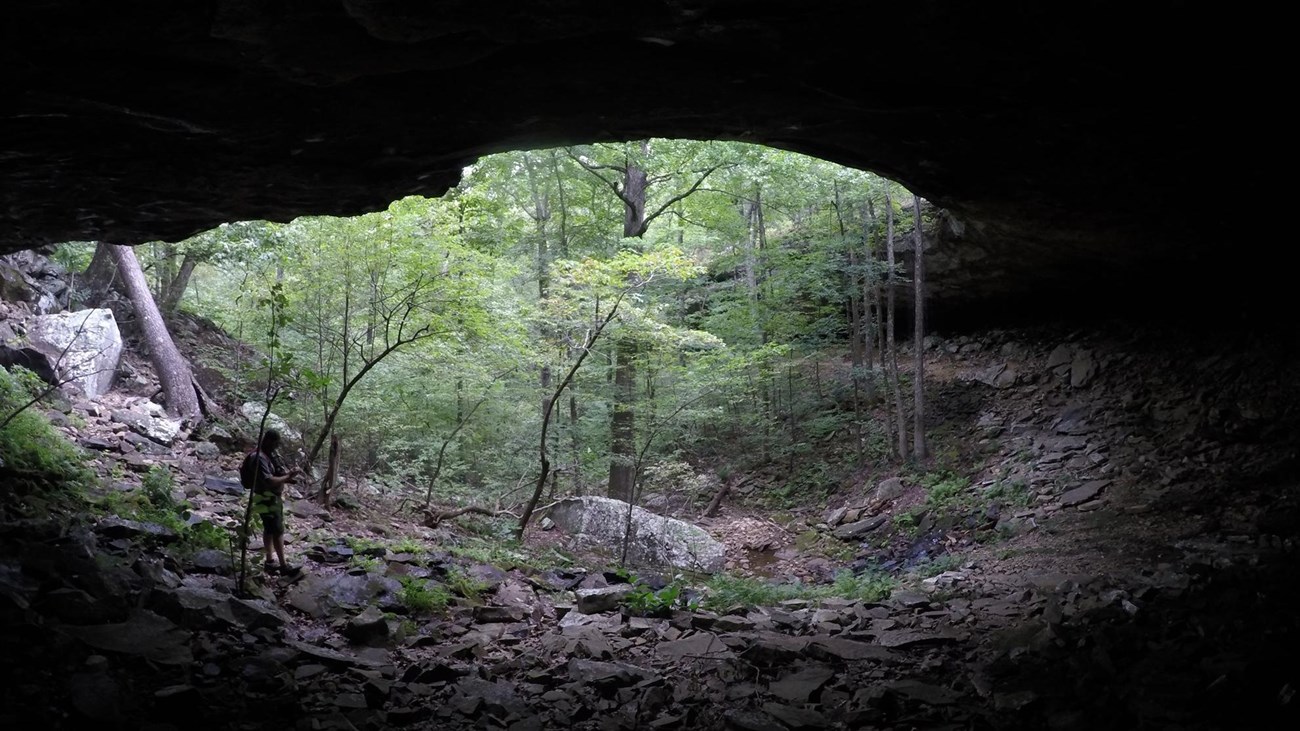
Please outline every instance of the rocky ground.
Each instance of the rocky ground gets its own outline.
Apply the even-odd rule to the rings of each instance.
[[[450,527],[428,528],[385,497],[358,490],[328,510],[304,498],[290,501],[291,559],[305,568],[295,576],[253,574],[248,595],[239,596],[229,555],[217,549],[179,551],[169,529],[77,509],[30,517],[8,504],[0,528],[0,616],[5,664],[0,722],[5,728],[598,729],[1198,729],[1293,728],[1298,709],[1296,544],[1300,515],[1296,484],[1296,357],[1277,342],[1116,327],[1103,333],[1005,332],[929,342],[932,421],[939,460],[968,466],[968,487],[942,508],[927,504],[918,473],[868,474],[821,505],[797,506],[779,520],[739,499],[702,524],[724,543],[732,570],[813,583],[846,569],[892,573],[902,581],[882,602],[793,600],[773,607],[670,608],[642,617],[617,600],[630,589],[597,560],[575,559],[555,532],[530,534],[531,557],[492,549],[492,539],[468,541]],[[72,399],[51,414],[59,428],[86,447],[110,494],[134,495],[151,468],[167,469],[192,522],[231,527],[242,510],[243,491],[233,482],[239,441],[219,433],[186,439],[149,405],[155,389],[147,364],[132,355],[114,390],[93,400]],[[446,611],[422,610],[411,580],[449,588]]]

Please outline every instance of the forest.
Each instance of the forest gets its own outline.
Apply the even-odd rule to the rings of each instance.
[[[708,490],[762,472],[765,500],[804,502],[826,496],[864,465],[912,455],[913,394],[910,376],[898,370],[894,331],[910,332],[914,221],[921,204],[902,187],[872,174],[769,148],[733,143],[657,139],[496,154],[466,168],[462,184],[439,199],[405,198],[383,211],[352,218],[304,217],[289,223],[233,222],[178,243],[136,247],[159,305],[209,319],[247,346],[225,374],[243,402],[267,401],[301,439],[292,445],[321,475],[332,439],[337,438],[341,475],[428,506],[517,508],[538,488],[548,496],[595,493],[627,500],[644,493]],[[94,246],[67,244],[59,254],[73,270],[87,266]],[[887,396],[896,412],[883,421],[873,415]]]

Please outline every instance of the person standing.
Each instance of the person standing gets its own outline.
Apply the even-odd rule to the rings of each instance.
[[[286,470],[276,453],[282,439],[279,432],[269,428],[263,435],[259,447],[246,456],[240,468],[240,478],[244,488],[252,491],[253,509],[262,519],[265,556],[264,570],[268,573],[296,573],[300,567],[290,565],[286,562],[284,548],[284,516],[283,489],[285,484],[293,484],[300,472],[297,468]],[[273,553],[278,560],[278,564],[273,561]]]

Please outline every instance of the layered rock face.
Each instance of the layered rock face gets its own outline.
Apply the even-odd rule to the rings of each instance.
[[[1206,80],[1221,76],[1225,58],[1246,67],[1259,45],[1233,25],[1252,21],[1175,2],[1029,5],[825,2],[752,5],[708,0],[653,5],[549,0],[510,6],[356,0],[277,4],[237,2],[109,4],[71,0],[22,3],[10,10],[0,51],[0,79],[9,92],[0,141],[0,252],[79,238],[129,243],[180,238],[229,220],[361,213],[408,194],[440,195],[477,155],[501,149],[658,136],[748,140],[814,154],[893,177],[950,212],[949,233],[961,246],[934,259],[933,297],[939,313],[982,303],[1009,311],[1048,292],[1053,307],[1069,303],[1069,292],[1108,284],[1129,295],[1179,286],[1193,293],[1218,275],[1211,253],[1234,222],[1207,209],[1204,181],[1246,177],[1267,130],[1236,136],[1246,117],[1205,97]]]

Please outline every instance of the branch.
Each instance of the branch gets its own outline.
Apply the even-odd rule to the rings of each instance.
[[[647,228],[651,222],[661,215],[671,206],[689,196],[697,190],[708,176],[723,165],[719,164],[712,167],[704,171],[691,187],[684,192],[671,198],[654,212],[646,217],[642,223],[643,228]]]
[[[635,202],[628,198],[617,183],[607,178],[597,171],[601,169],[607,169],[620,170],[626,177],[626,169],[612,166],[596,165],[588,164],[572,152],[570,148],[565,148],[566,154],[587,171],[603,182],[626,205],[630,207],[635,207]]]
[[[490,517],[497,517],[508,515],[515,518],[520,516],[509,510],[491,509],[475,505],[465,506],[465,507],[435,512],[425,508],[425,516],[424,526],[432,528],[436,528],[442,521],[468,514],[478,514]]]

